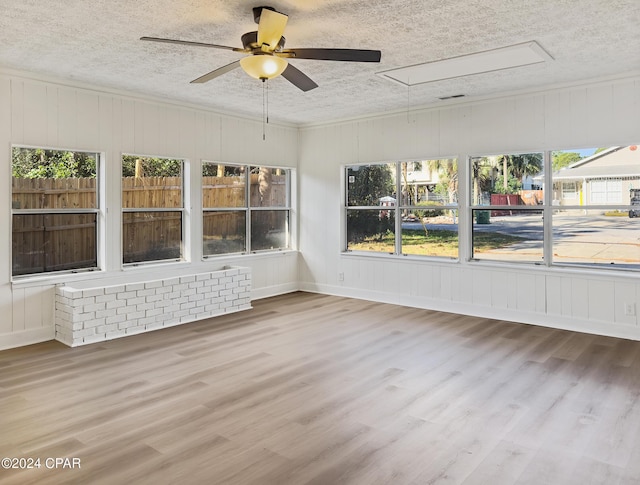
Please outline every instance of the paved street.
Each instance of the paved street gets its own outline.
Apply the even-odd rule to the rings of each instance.
[[[555,262],[590,264],[612,264],[633,267],[640,267],[640,219],[579,213],[560,213],[553,216],[553,257]],[[490,250],[474,254],[479,259],[542,262],[543,224],[541,215],[514,215],[490,217],[490,224],[474,224],[474,232],[497,232],[523,238],[523,242],[518,242],[507,247]],[[458,224],[426,224],[427,230],[458,230]],[[418,230],[422,229],[421,223],[403,223],[403,228]]]

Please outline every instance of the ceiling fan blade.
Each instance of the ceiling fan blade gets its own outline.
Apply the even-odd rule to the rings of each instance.
[[[198,78],[190,82],[192,83],[204,83],[233,70],[240,66],[240,60],[231,63],[222,67],[216,69]]]
[[[282,74],[283,77],[300,89],[305,92],[318,87],[318,85],[304,73],[289,63],[287,67]]]
[[[297,49],[286,49],[276,54],[283,57],[291,57],[299,59],[327,60],[340,61],[365,62],[380,62],[381,56],[381,51],[377,50],[349,49],[335,49],[313,48],[301,48]]]
[[[150,37],[140,37],[140,40],[147,41],[185,45],[204,47],[214,48],[221,49],[230,50],[238,52],[245,52],[245,49],[228,46],[206,43],[173,39]]]
[[[259,45],[262,46],[266,44],[269,48],[268,50],[272,51],[276,49],[284,32],[285,27],[288,19],[287,15],[265,8],[263,8],[260,15],[260,19],[258,27],[258,33],[257,40]]]

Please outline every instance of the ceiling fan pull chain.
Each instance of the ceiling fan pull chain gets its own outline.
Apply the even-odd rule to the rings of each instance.
[[[265,97],[265,85],[266,79],[263,78],[262,80],[263,108],[262,118],[263,136],[263,141],[267,140],[266,139],[266,126],[265,128],[266,122],[265,124],[266,118]]]

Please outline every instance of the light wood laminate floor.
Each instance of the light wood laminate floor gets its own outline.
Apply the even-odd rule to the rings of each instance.
[[[60,458],[80,458],[80,469],[0,470],[1,484],[294,484],[492,484],[636,484],[640,482],[640,346],[638,342],[323,295],[297,293],[254,302],[250,311],[103,343],[72,349],[53,341],[0,353],[0,457]]]

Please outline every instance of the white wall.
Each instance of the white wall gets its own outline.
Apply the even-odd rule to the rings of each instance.
[[[634,302],[640,311],[640,276],[628,273],[583,271],[467,261],[468,247],[460,262],[421,261],[384,257],[342,255],[341,173],[343,164],[458,156],[461,181],[467,178],[465,162],[467,156],[519,151],[582,148],[640,143],[640,77],[635,76],[537,93],[510,96],[340,123],[302,128],[300,135],[299,183],[300,243],[300,289],[428,308],[640,339],[639,318],[624,315],[624,302]],[[466,239],[469,213],[463,210],[460,215],[461,241]],[[344,273],[344,281],[339,281],[339,273]]]
[[[640,311],[640,277],[629,273],[571,271],[566,269],[472,263],[463,260],[457,263],[349,256],[341,253],[341,165],[350,163],[457,156],[462,161],[466,156],[499,152],[574,148],[636,143],[640,140],[640,76],[500,99],[454,104],[439,108],[306,128],[269,125],[265,143],[260,122],[225,116],[210,111],[127,95],[33,79],[25,73],[0,72],[0,166],[6,175],[0,179],[0,235],[0,349],[53,339],[53,281],[11,283],[10,152],[11,144],[100,151],[106,154],[107,207],[115,208],[106,214],[108,266],[104,278],[122,278],[120,263],[120,154],[127,153],[187,158],[193,166],[191,173],[191,204],[197,208],[200,201],[199,170],[201,160],[282,165],[298,169],[298,202],[293,218],[298,220],[300,254],[296,252],[229,258],[202,263],[199,244],[201,226],[196,208],[189,231],[194,250],[190,263],[140,270],[138,275],[179,274],[217,269],[227,264],[252,267],[253,299],[300,289],[593,332],[640,339],[639,317],[624,316],[623,303],[633,301]],[[464,229],[468,214],[463,211],[460,227]],[[344,273],[344,281],[338,281],[338,273]]]
[[[263,297],[297,289],[297,252],[201,261],[201,221],[198,209],[201,197],[199,176],[201,160],[221,161],[231,163],[260,163],[296,168],[298,152],[298,130],[294,127],[270,124],[267,128],[267,140],[262,140],[262,124],[258,121],[225,116],[205,110],[83,87],[75,87],[45,80],[33,79],[26,73],[0,72],[0,173],[4,174],[0,179],[0,239],[0,315],[0,349],[46,340],[53,338],[53,319],[54,283],[73,281],[74,276],[34,281],[11,282],[11,192],[10,145],[19,145],[104,152],[106,159],[106,204],[109,209],[105,217],[107,241],[106,250],[107,271],[99,276],[121,275],[120,188],[120,158],[122,153],[185,158],[190,163],[191,207],[187,209],[191,214],[187,237],[192,243],[191,262],[125,271],[133,280],[152,274],[180,274],[218,269],[227,264],[250,266],[253,274],[252,297]]]

